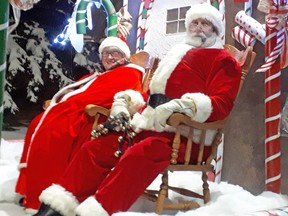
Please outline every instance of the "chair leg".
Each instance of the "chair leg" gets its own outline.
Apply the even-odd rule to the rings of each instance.
[[[168,193],[168,171],[164,171],[162,175],[162,183],[161,183],[159,192],[158,197],[156,203],[156,207],[155,211],[157,214],[161,214],[163,212],[164,208],[164,204],[166,197],[167,199]]]
[[[207,173],[206,172],[202,172],[202,179],[203,183],[202,188],[203,186],[203,199],[205,204],[209,202],[210,200],[210,194],[209,185],[207,181],[208,179]]]

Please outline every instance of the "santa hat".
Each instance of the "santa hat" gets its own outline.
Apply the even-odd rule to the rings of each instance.
[[[99,47],[99,56],[101,60],[102,58],[102,52],[104,48],[109,47],[116,47],[123,52],[126,56],[126,57],[130,57],[130,53],[131,53],[129,48],[126,42],[117,37],[111,37],[113,36],[109,37],[108,37],[103,40]]]
[[[185,24],[186,29],[189,29],[189,26],[192,21],[199,18],[203,18],[206,19],[212,23],[214,27],[216,27],[218,31],[218,35],[221,35],[223,30],[224,30],[224,24],[222,20],[222,15],[216,8],[211,5],[207,3],[202,3],[204,4],[199,4],[191,6],[191,8],[187,11],[186,15]]]

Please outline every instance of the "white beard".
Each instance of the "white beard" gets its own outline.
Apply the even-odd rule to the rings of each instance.
[[[185,43],[190,45],[194,47],[211,47],[215,44],[217,40],[217,36],[216,33],[213,32],[211,35],[212,36],[208,36],[203,33],[193,33],[187,32],[185,39]]]

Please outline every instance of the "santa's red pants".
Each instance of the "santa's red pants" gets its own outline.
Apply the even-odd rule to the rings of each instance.
[[[126,150],[124,155],[119,159],[114,156],[114,152],[117,151],[119,134],[109,134],[85,143],[77,154],[61,179],[58,183],[67,190],[73,193],[77,198],[79,202],[94,194],[97,201],[102,204],[105,210],[110,214],[121,211],[126,211],[152,182],[170,163],[172,133],[165,132],[161,133],[146,131],[137,135],[136,141],[134,145]],[[179,156],[183,161],[183,148],[181,147]],[[181,142],[186,142],[186,138],[182,138]],[[192,154],[192,160],[197,159]]]

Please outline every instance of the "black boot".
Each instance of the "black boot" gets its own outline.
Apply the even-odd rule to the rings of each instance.
[[[58,212],[50,207],[50,206],[43,203],[42,203],[37,213],[32,216],[64,216]]]

